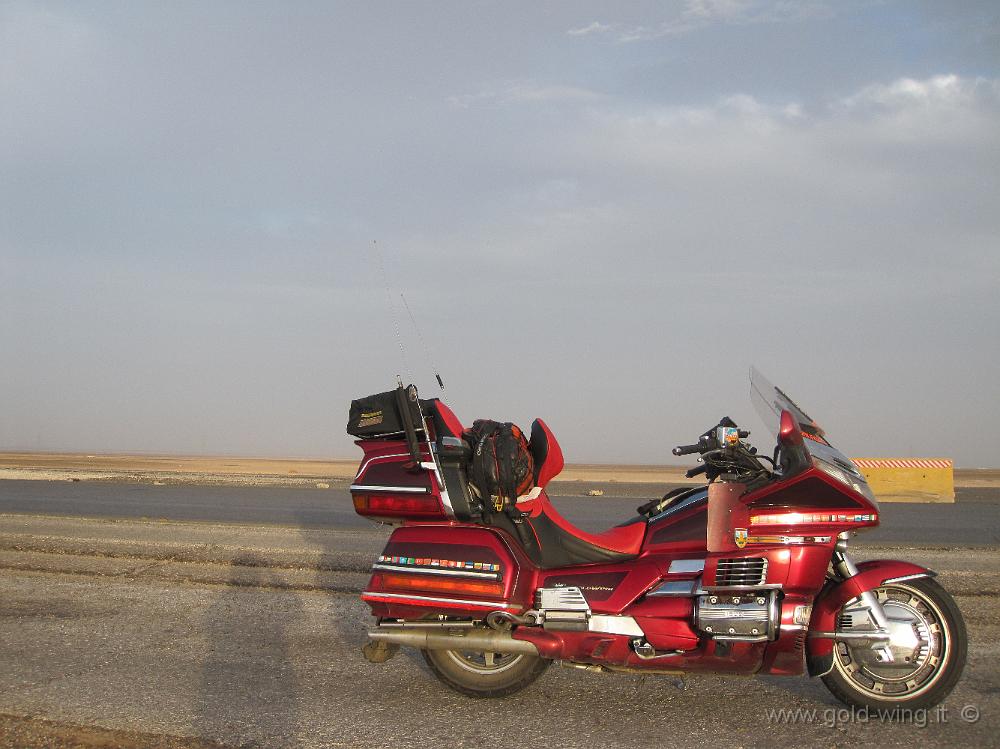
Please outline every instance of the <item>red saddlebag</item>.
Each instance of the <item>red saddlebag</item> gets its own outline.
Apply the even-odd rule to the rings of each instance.
[[[480,618],[492,611],[502,610],[517,613],[530,608],[532,592],[530,585],[531,574],[517,574],[521,568],[530,569],[531,564],[520,550],[510,544],[496,530],[471,526],[418,525],[399,527],[393,534],[373,567],[371,580],[362,596],[377,617],[415,619],[430,614],[442,614]]]

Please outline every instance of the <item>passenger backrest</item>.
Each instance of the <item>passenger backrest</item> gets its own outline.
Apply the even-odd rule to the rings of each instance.
[[[561,449],[552,432],[542,419],[537,419],[532,423],[529,446],[534,461],[535,485],[543,488],[564,468],[564,459]]]

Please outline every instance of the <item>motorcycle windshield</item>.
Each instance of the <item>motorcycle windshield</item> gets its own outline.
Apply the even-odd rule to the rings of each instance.
[[[750,395],[752,404],[760,417],[776,437],[778,433],[781,412],[785,410],[789,411],[804,434],[825,442],[825,433],[819,425],[807,414],[785,393],[774,385],[762,374],[755,367],[750,368]]]
[[[823,429],[781,389],[775,386],[755,368],[750,369],[750,399],[756,411],[775,437],[778,433],[781,411],[788,411],[795,420],[806,439],[805,445],[814,465],[839,481],[846,484],[874,503],[875,499],[865,479],[853,461],[829,444]]]

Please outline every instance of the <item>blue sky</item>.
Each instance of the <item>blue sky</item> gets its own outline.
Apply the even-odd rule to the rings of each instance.
[[[987,435],[1000,419],[1000,294],[1000,24],[996,3],[691,1],[656,3],[0,3],[0,345],[4,353],[0,448],[223,453],[348,457],[355,452],[343,430],[350,398],[391,387],[397,371],[433,395],[432,359],[446,378],[445,398],[464,420],[547,418],[571,461],[658,463],[724,414],[758,427],[746,396],[746,370],[753,363],[802,402],[846,451],[855,455],[951,456],[963,465],[998,465],[997,450]],[[398,301],[403,290],[431,353],[427,355]],[[391,289],[388,299],[371,241],[378,240]],[[395,338],[392,308],[404,334],[405,362]]]

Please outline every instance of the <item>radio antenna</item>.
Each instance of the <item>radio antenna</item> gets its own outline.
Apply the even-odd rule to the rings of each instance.
[[[395,336],[400,350],[403,368],[412,379],[412,373],[408,364],[405,348],[401,335],[397,309],[393,302],[390,286],[383,258],[380,249],[376,240],[372,240],[372,246],[380,269],[393,324]],[[401,374],[397,372],[397,381],[402,388],[402,381]]]
[[[425,340],[410,308],[404,294],[400,291],[400,296],[416,333],[422,348],[430,364],[439,387],[443,391],[445,387],[438,368],[435,364],[430,349],[427,345]]]

